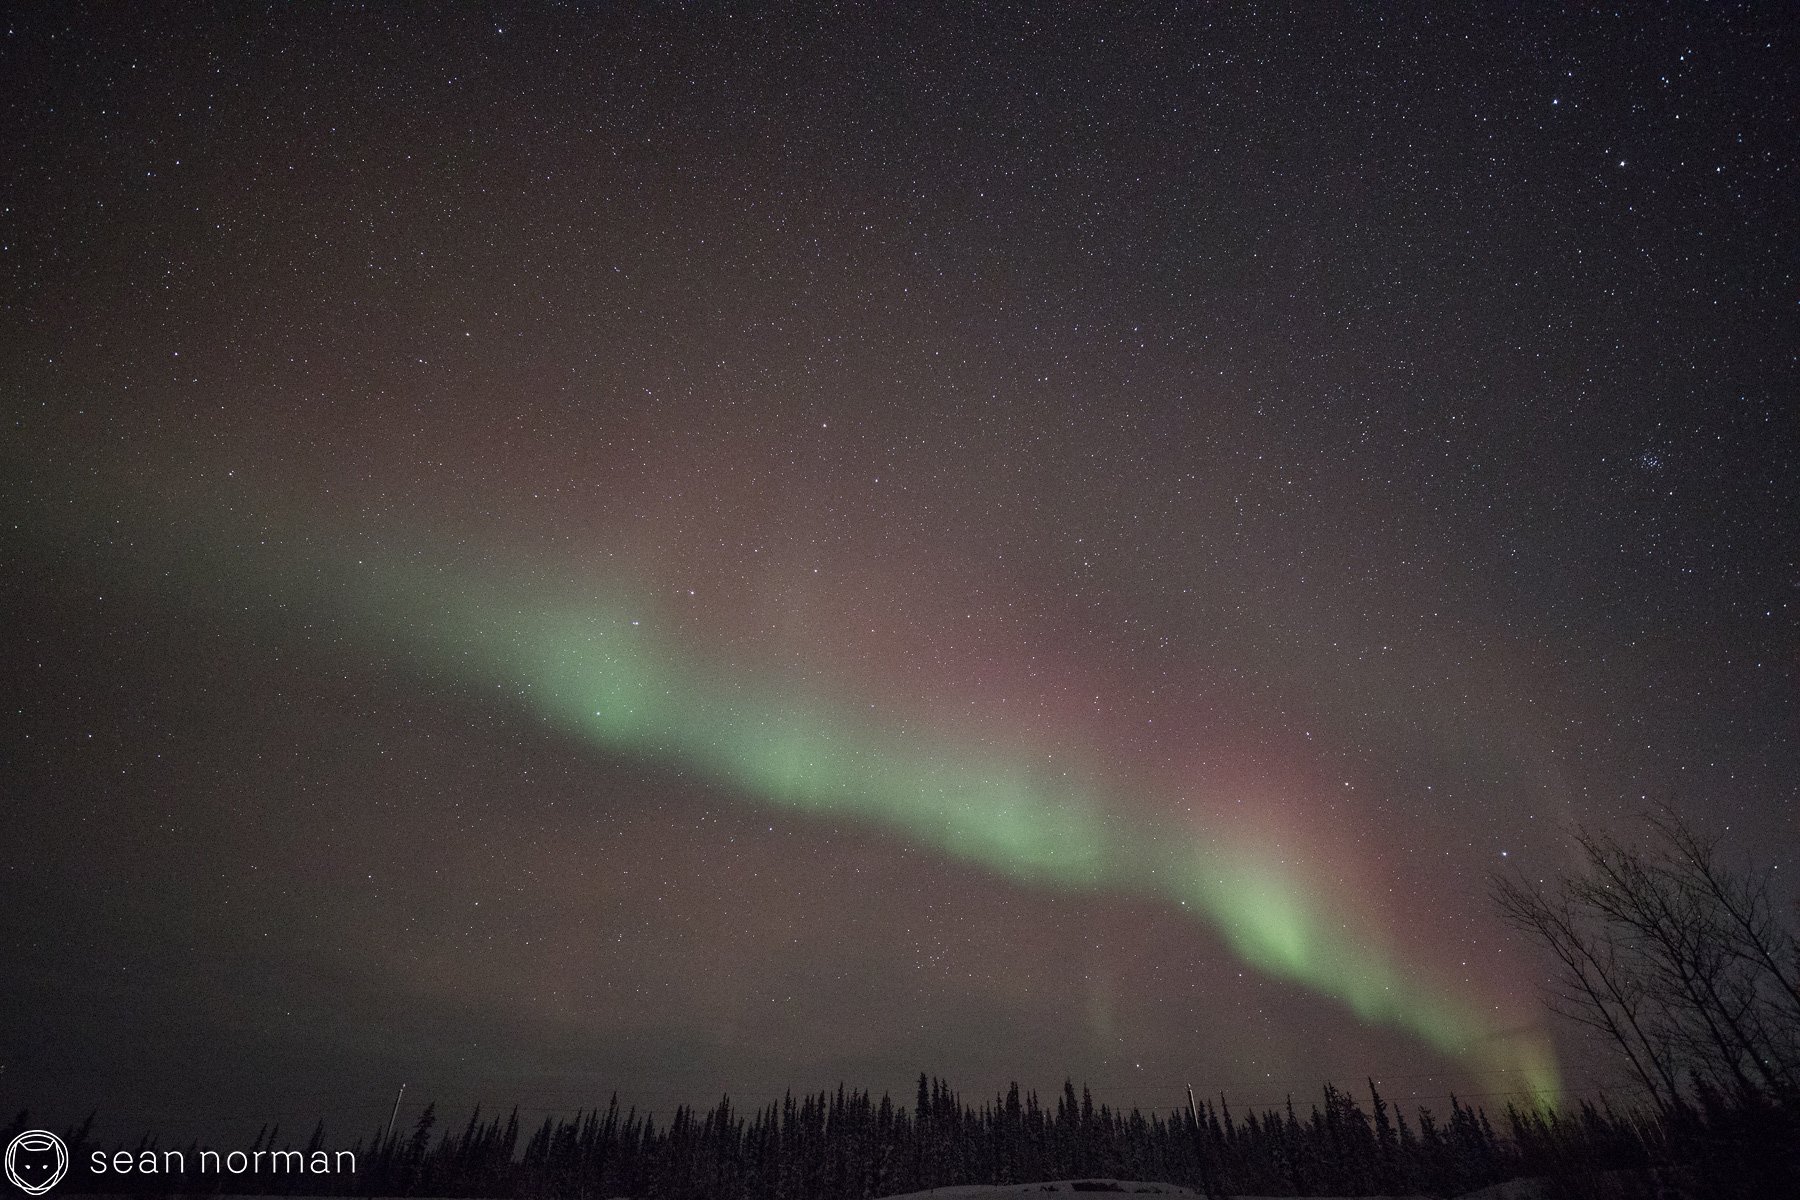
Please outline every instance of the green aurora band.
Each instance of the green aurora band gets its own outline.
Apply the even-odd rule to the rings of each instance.
[[[500,583],[493,569],[472,570],[424,551],[397,556],[386,536],[360,553],[345,549],[344,531],[220,517],[217,509],[149,527],[102,502],[99,528],[66,509],[39,528],[63,550],[104,548],[104,566],[188,609],[208,609],[226,621],[336,617],[353,643],[382,655],[399,649],[429,672],[491,695],[499,688],[555,727],[608,751],[681,765],[730,791],[781,809],[855,820],[1024,885],[1073,893],[1128,895],[1164,902],[1205,920],[1247,965],[1342,1004],[1363,1021],[1403,1030],[1476,1073],[1497,1090],[1550,1102],[1560,1087],[1549,1041],[1536,1029],[1508,1029],[1344,927],[1342,899],[1318,894],[1273,855],[1238,843],[1225,850],[1199,840],[1192,829],[1121,814],[1099,785],[1014,757],[855,717],[855,708],[807,695],[791,683],[697,661],[659,636],[654,606],[621,589],[606,597],[526,569]]]
[[[533,606],[524,595],[472,599],[469,591],[451,587],[426,600],[411,629],[435,628],[432,658],[475,684],[524,686],[529,705],[557,727],[608,749],[679,763],[728,788],[779,808],[859,820],[1022,884],[1071,892],[1126,894],[1158,899],[1204,917],[1247,965],[1340,1002],[1365,1022],[1397,1027],[1512,1090],[1546,1101],[1559,1089],[1549,1043],[1536,1033],[1500,1032],[1464,1001],[1436,993],[1412,970],[1347,934],[1325,901],[1311,901],[1288,869],[1238,848],[1226,853],[1196,841],[1192,832],[1127,820],[1101,802],[1101,789],[1003,755],[942,744],[930,735],[901,733],[855,717],[856,708],[797,695],[793,688],[694,665],[658,638],[650,605],[619,600]]]

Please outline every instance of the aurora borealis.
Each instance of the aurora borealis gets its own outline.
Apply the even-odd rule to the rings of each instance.
[[[1395,1097],[1587,1095],[1616,1082],[1540,1004],[1542,966],[1490,911],[1489,874],[1565,864],[1568,827],[1668,803],[1793,871],[1795,432],[1772,201],[1792,164],[1777,65],[1786,36],[1737,11],[1640,28],[1625,54],[1601,17],[1475,17],[1446,26],[1388,14],[1058,13],[1009,6],[950,14],[558,9],[436,16],[415,30],[365,11],[269,12],[164,29],[155,14],[37,13],[13,22],[10,186],[23,215],[8,245],[8,594],[16,691],[3,943],[14,971],[0,1100],[172,1130],[302,1118],[377,1123],[402,1079],[416,1095],[561,1112],[617,1092],[649,1108],[848,1082],[902,1093],[921,1070],[987,1087],[1088,1079],[1110,1104],[1174,1107],[1186,1082],[1255,1102],[1373,1076]]]

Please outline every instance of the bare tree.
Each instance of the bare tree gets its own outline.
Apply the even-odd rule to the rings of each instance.
[[[1543,884],[1511,875],[1495,879],[1494,896],[1508,922],[1549,948],[1558,965],[1558,973],[1546,988],[1546,1002],[1555,1012],[1609,1039],[1623,1054],[1632,1073],[1659,1111],[1666,1113],[1679,1098],[1673,1059],[1665,1039],[1645,1024],[1650,1005],[1647,986],[1593,919],[1568,894],[1568,880],[1552,891]]]
[[[1800,1108],[1800,943],[1774,907],[1766,877],[1722,864],[1716,840],[1702,836],[1672,813],[1647,818],[1648,845],[1641,850],[1585,828],[1575,835],[1583,858],[1579,872],[1547,881],[1512,875],[1495,879],[1493,895],[1507,921],[1550,949],[1558,967],[1547,998],[1553,1008],[1611,1041],[1659,1110],[1666,1113],[1696,1087],[1748,1101]]]
[[[1800,928],[1782,925],[1770,894],[1768,875],[1734,873],[1719,864],[1717,839],[1705,839],[1677,818],[1663,813],[1649,820],[1672,859],[1671,870],[1691,893],[1691,902],[1713,914],[1713,931],[1724,951],[1740,964],[1745,976],[1757,984],[1756,1002],[1750,1007],[1758,1036],[1774,1044],[1776,1053],[1770,1064],[1781,1064],[1787,1088],[1800,1086],[1794,1067],[1800,1056]]]

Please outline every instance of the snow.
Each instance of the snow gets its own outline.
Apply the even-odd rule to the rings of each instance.
[[[1028,1197],[1060,1196],[1071,1200],[1079,1196],[1102,1197],[1124,1195],[1203,1198],[1203,1193],[1173,1184],[1101,1179],[1083,1179],[1003,1185],[959,1185],[909,1193],[903,1196],[890,1197],[885,1200],[1021,1200]]]
[[[1087,1179],[1004,1185],[958,1185],[888,1197],[883,1200],[1022,1200],[1052,1196],[1067,1200],[1075,1200],[1079,1197],[1093,1197],[1097,1200],[1136,1195],[1204,1199],[1204,1192],[1168,1183],[1086,1178]],[[1514,1200],[1515,1192],[1485,1191],[1478,1194],[1483,1200]],[[1354,1200],[1426,1200],[1422,1197],[1376,1197],[1356,1197]],[[1230,1200],[1273,1200],[1273,1198],[1238,1196]],[[1338,1197],[1308,1197],[1303,1200],[1352,1200]]]

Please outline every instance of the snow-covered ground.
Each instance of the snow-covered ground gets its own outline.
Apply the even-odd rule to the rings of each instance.
[[[1083,1179],[998,1186],[986,1185],[959,1185],[889,1197],[883,1200],[1023,1200],[1053,1196],[1065,1200],[1089,1197],[1103,1200],[1107,1197],[1148,1196],[1203,1198],[1203,1192],[1171,1184],[1107,1179]],[[1469,1193],[1458,1200],[1539,1200],[1544,1195],[1541,1180],[1524,1179],[1510,1181]],[[1428,1200],[1421,1196],[1392,1197],[1374,1196],[1354,1198],[1358,1200]],[[1277,1200],[1271,1197],[1234,1196],[1228,1200]],[[1299,1200],[1350,1200],[1337,1197],[1306,1197]]]
[[[986,1185],[959,1185],[889,1197],[884,1200],[1023,1200],[1053,1196],[1065,1200],[1087,1197],[1103,1200],[1107,1197],[1146,1196],[1202,1198],[1203,1192],[1171,1184],[1107,1179],[1083,1179],[998,1186]],[[1542,1194],[1535,1181],[1518,1180],[1469,1194],[1461,1200],[1536,1200]],[[1426,1200],[1422,1197],[1360,1197],[1355,1200]],[[1237,1196],[1229,1200],[1270,1200],[1262,1197]],[[1303,1200],[1347,1200],[1333,1197],[1308,1197]]]
[[[1172,1197],[1204,1197],[1201,1192],[1171,1184],[1099,1179],[1078,1180],[1002,1185],[959,1185],[910,1193],[885,1200],[1019,1200],[1057,1195],[1068,1200],[1078,1196],[1092,1196],[1100,1200],[1110,1196],[1133,1195]]]
[[[1093,1197],[1097,1200],[1131,1196],[1204,1198],[1202,1192],[1173,1184],[1109,1179],[1082,1179],[997,1186],[987,1185],[963,1185],[916,1192],[885,1200],[1031,1200],[1051,1196],[1066,1200],[1075,1200],[1079,1197]],[[1389,1197],[1361,1197],[1357,1200],[1397,1200]],[[1262,1198],[1244,1196],[1231,1200],[1262,1200]],[[1338,1200],[1328,1196],[1306,1200]]]

